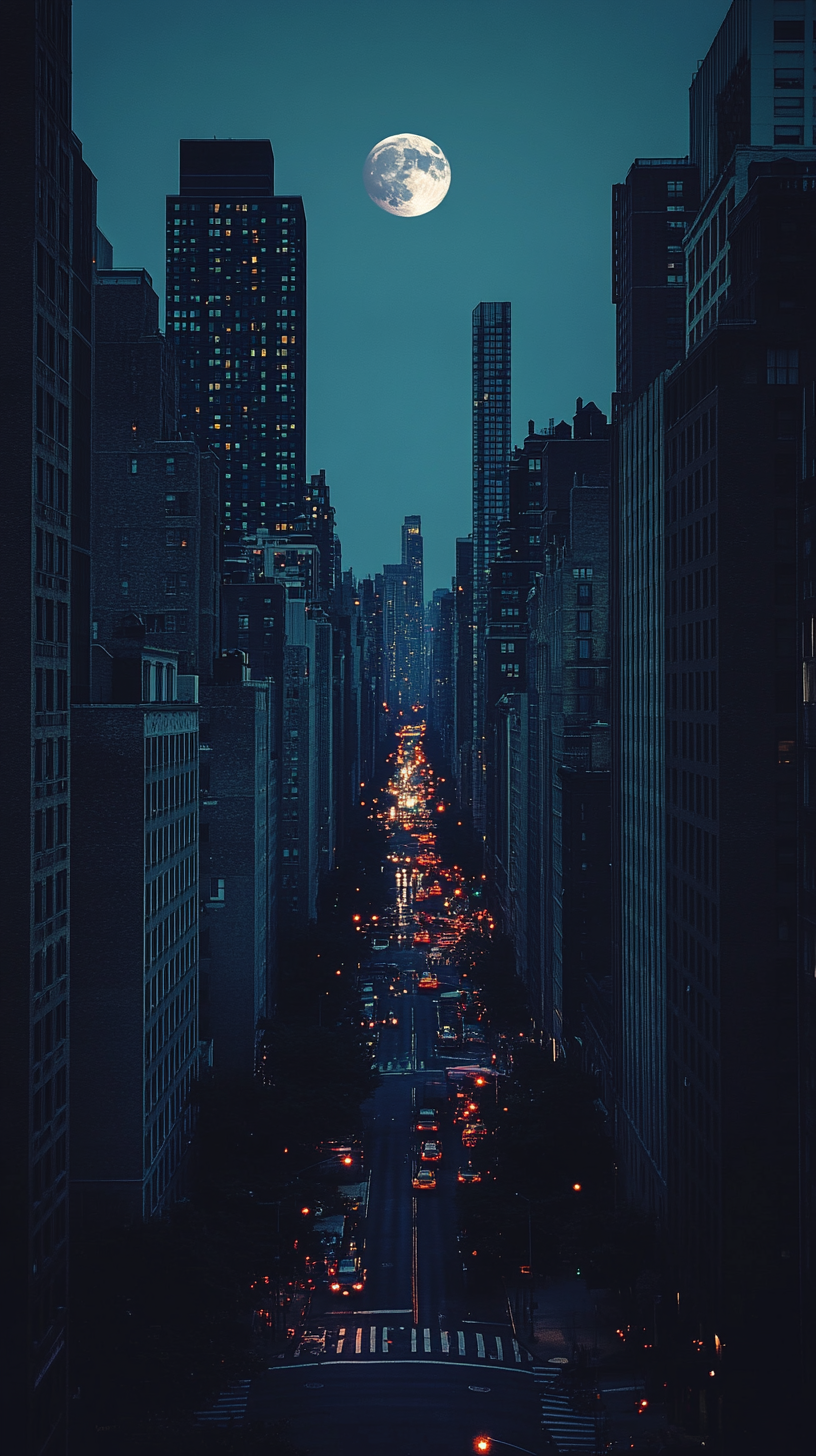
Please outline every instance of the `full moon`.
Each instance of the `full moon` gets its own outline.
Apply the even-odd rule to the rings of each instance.
[[[411,217],[422,215],[436,208],[449,190],[451,175],[449,163],[440,148],[428,138],[412,134],[400,134],[384,139],[371,150],[364,164],[363,175],[365,188],[372,201],[380,208],[396,216]]]

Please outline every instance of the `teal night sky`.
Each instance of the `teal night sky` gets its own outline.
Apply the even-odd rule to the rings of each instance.
[[[113,243],[116,264],[147,267],[164,294],[164,196],[178,188],[178,137],[270,137],[276,158],[276,191],[303,194],[308,226],[308,470],[327,469],[346,565],[362,576],[399,557],[400,523],[406,513],[421,513],[425,540],[426,594],[450,581],[456,535],[469,533],[471,489],[470,315],[478,301],[510,299],[513,307],[513,426],[519,442],[530,419],[571,418],[577,394],[607,410],[614,381],[614,314],[610,298],[610,192],[635,157],[686,154],[688,82],[727,10],[726,0],[685,0],[680,7],[640,0],[422,0],[400,5],[369,0],[168,0],[74,0],[74,126],[99,181],[99,223]],[[372,145],[397,132],[418,132],[440,145],[452,166],[451,191],[438,209],[420,218],[395,218],[375,207],[363,190],[362,165]]]

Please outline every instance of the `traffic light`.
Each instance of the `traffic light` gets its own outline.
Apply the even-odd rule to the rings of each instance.
[[[486,1436],[480,1436],[475,1438],[473,1448],[475,1452],[484,1453],[489,1453],[492,1449],[492,1442],[490,1438]]]

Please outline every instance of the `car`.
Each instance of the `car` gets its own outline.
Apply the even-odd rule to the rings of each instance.
[[[422,1133],[426,1132],[431,1133],[435,1133],[439,1131],[439,1123],[434,1109],[430,1108],[420,1108],[416,1124],[416,1131]]]
[[[422,1166],[412,1178],[412,1184],[415,1189],[432,1189],[436,1188],[436,1175],[433,1169]]]
[[[481,1182],[481,1173],[469,1165],[458,1170],[457,1178],[459,1183],[465,1184]]]
[[[437,1162],[441,1160],[442,1152],[441,1143],[434,1141],[425,1141],[421,1147],[420,1158],[423,1163]]]
[[[437,975],[427,972],[420,975],[418,985],[419,990],[424,991],[436,991],[439,987],[439,981]]]
[[[339,1260],[336,1272],[329,1285],[330,1290],[335,1293],[341,1293],[345,1297],[349,1297],[354,1293],[362,1292],[365,1286],[365,1272],[361,1269],[359,1260],[353,1257],[345,1257]]]

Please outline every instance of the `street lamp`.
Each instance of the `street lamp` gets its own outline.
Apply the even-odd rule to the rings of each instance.
[[[488,1453],[492,1451],[494,1446],[498,1446],[524,1453],[524,1456],[535,1456],[535,1453],[529,1451],[529,1449],[520,1447],[512,1443],[500,1440],[494,1437],[480,1436],[474,1439],[473,1449],[475,1452]]]

